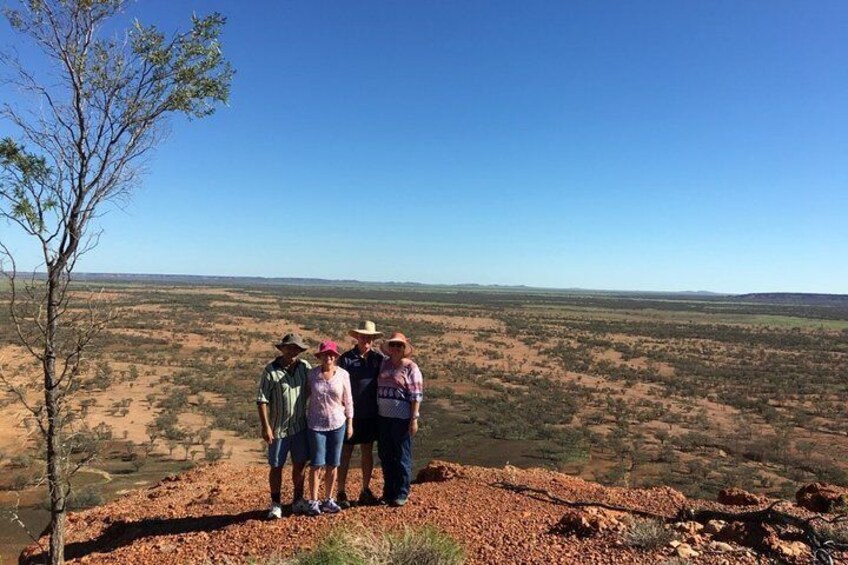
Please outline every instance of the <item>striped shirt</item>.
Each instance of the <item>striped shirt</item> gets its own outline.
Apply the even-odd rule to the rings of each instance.
[[[377,397],[379,416],[392,418],[409,419],[413,417],[411,410],[411,402],[421,402],[423,396],[423,377],[417,364],[410,360],[404,359],[402,366],[397,369],[387,357],[382,363],[377,383],[378,387]]]
[[[330,431],[335,430],[344,425],[346,419],[353,418],[354,410],[349,372],[336,366],[333,376],[328,381],[322,377],[322,367],[318,366],[308,372],[308,380],[310,391],[307,414],[308,429],[316,431]]]
[[[268,404],[269,416],[269,423],[273,431],[275,439],[288,437],[306,429],[306,412],[308,392],[307,377],[310,366],[305,360],[297,360],[291,373],[279,365],[279,358],[266,366],[259,381],[257,404]]]

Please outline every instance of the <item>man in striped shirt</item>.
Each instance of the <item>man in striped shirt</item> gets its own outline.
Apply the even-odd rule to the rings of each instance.
[[[282,517],[281,493],[282,483],[282,470],[289,452],[291,452],[293,493],[292,512],[296,514],[304,513],[308,507],[304,497],[304,469],[309,458],[306,429],[306,409],[308,393],[307,373],[311,367],[307,362],[297,357],[308,348],[297,334],[290,333],[284,336],[275,346],[281,354],[265,368],[259,382],[257,401],[262,437],[268,445],[269,483],[272,503],[268,515],[269,520]]]

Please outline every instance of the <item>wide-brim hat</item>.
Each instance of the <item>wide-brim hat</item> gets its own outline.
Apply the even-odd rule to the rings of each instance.
[[[275,347],[280,350],[289,345],[293,345],[299,348],[303,351],[307,350],[308,346],[304,343],[301,337],[296,333],[290,333],[283,336],[279,342],[274,344]]]
[[[314,355],[319,358],[323,355],[330,352],[335,353],[337,357],[341,355],[335,342],[331,340],[325,340],[320,343],[318,350]]]
[[[381,350],[385,355],[390,355],[390,351],[389,344],[395,342],[395,343],[399,342],[404,344],[404,357],[408,357],[413,353],[413,348],[408,338],[403,334],[399,332],[393,332],[390,337],[381,344]]]
[[[358,327],[349,331],[349,335],[355,338],[359,335],[363,335],[370,336],[375,338],[382,337],[383,333],[376,330],[376,326],[374,322],[369,320],[364,320],[366,321],[361,322]]]

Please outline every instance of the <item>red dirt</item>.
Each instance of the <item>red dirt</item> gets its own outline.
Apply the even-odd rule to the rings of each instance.
[[[148,489],[132,492],[108,505],[69,515],[66,556],[74,563],[168,563],[243,562],[254,558],[285,557],[311,547],[334,527],[344,523],[360,523],[378,531],[393,530],[407,526],[433,525],[462,542],[469,563],[507,563],[654,564],[677,555],[672,546],[648,552],[625,546],[618,531],[601,529],[595,536],[585,538],[561,533],[561,519],[573,509],[498,486],[499,482],[525,485],[546,491],[564,500],[609,504],[671,517],[687,502],[683,494],[668,488],[633,490],[605,487],[562,474],[543,470],[491,469],[436,463],[428,478],[440,480],[414,485],[409,504],[399,509],[380,507],[353,508],[336,515],[311,518],[286,514],[280,521],[264,520],[268,501],[265,467],[221,463],[192,470]],[[701,548],[697,563],[756,563],[755,557],[746,551],[722,552]],[[352,472],[348,492],[359,492],[358,474]],[[39,554],[30,547],[30,562],[37,562]],[[379,492],[381,480],[378,472],[374,489]]]

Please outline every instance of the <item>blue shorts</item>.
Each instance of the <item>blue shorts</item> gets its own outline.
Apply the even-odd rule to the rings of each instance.
[[[275,438],[268,448],[268,462],[271,467],[283,467],[290,451],[292,463],[304,463],[309,460],[309,449],[305,431],[301,431],[291,436],[284,438]]]
[[[342,425],[341,427],[335,430],[327,431],[322,431],[308,430],[308,438],[309,448],[311,455],[311,466],[316,467],[330,466],[334,467],[338,467],[340,463],[341,453],[343,440],[345,436],[346,425]]]

